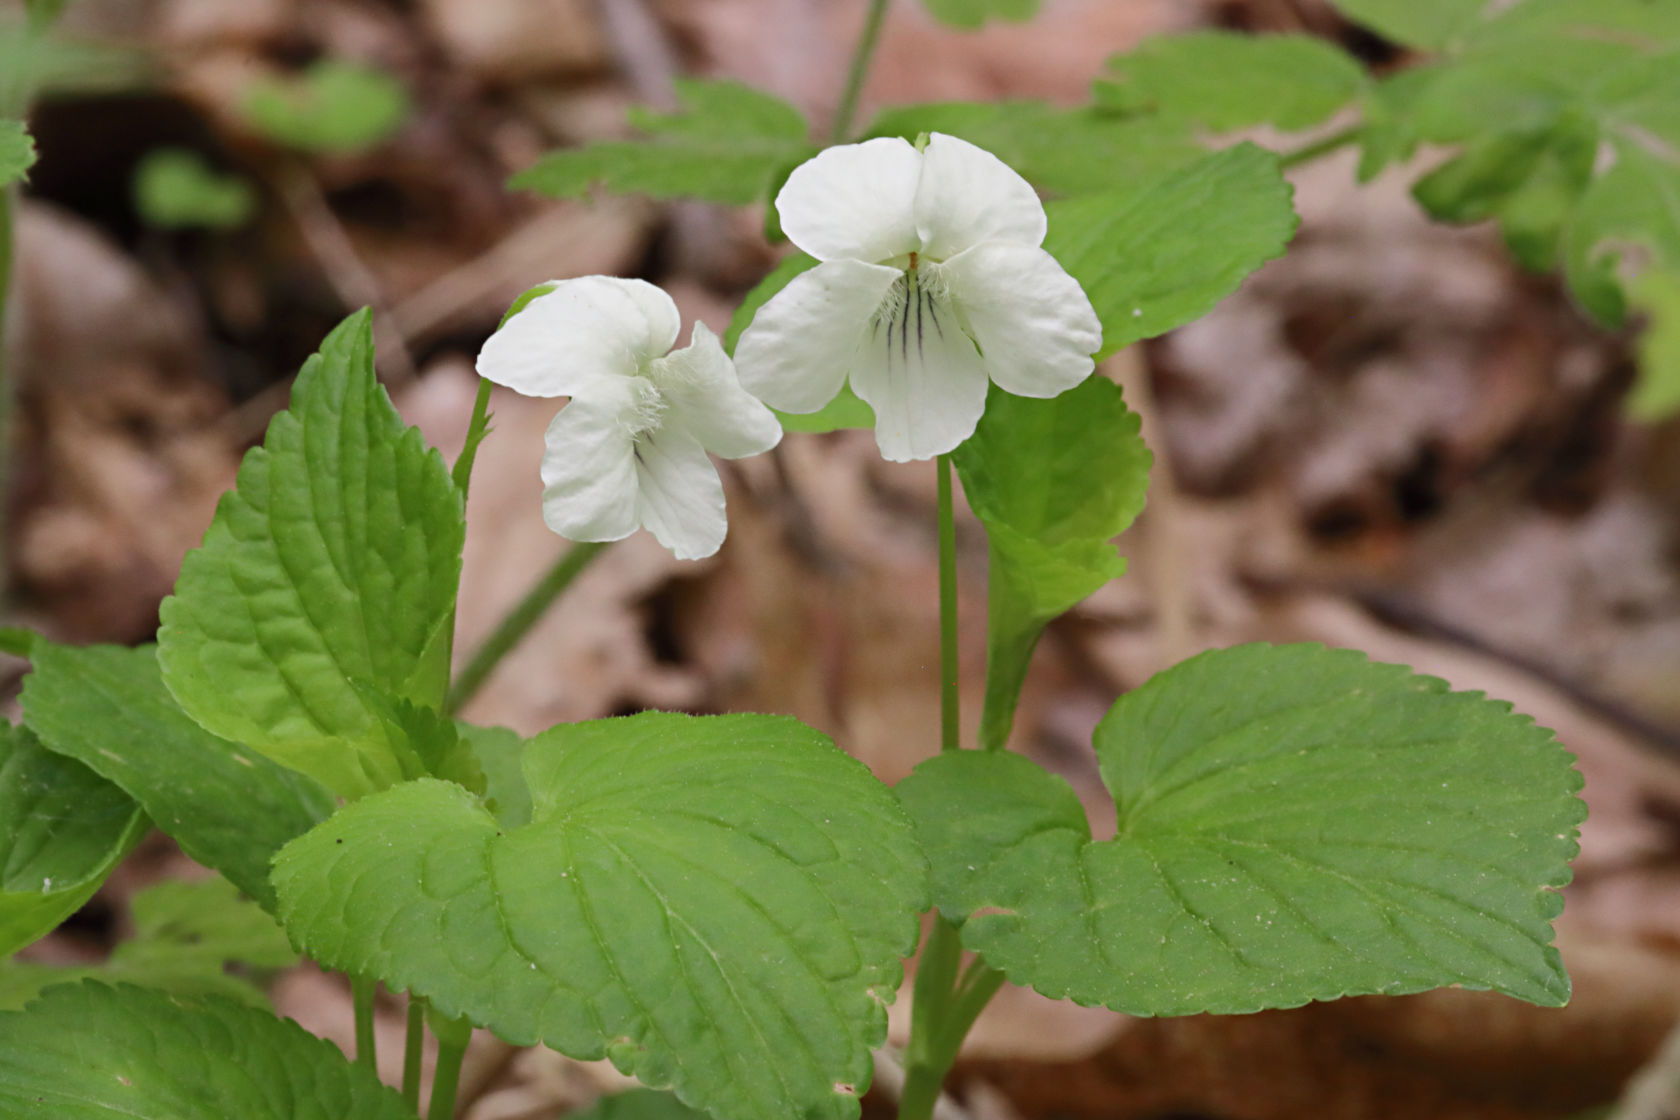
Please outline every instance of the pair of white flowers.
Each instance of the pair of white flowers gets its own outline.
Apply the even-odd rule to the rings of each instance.
[[[879,449],[890,460],[926,459],[950,451],[975,431],[991,382],[1018,396],[1054,397],[1090,375],[1101,325],[1082,289],[1043,248],[1046,214],[1029,184],[995,156],[962,140],[934,133],[923,150],[895,137],[830,148],[794,170],[775,200],[783,229],[793,243],[820,261],[764,304],[738,342],[733,364],[713,332],[696,322],[689,347],[668,354],[678,337],[680,317],[668,294],[644,282],[596,276],[560,282],[513,317],[484,347],[477,366],[482,376],[528,395],[571,397],[549,428],[542,470],[544,519],[556,532],[575,540],[617,540],[644,526],[680,559],[700,558],[718,550],[726,531],[722,485],[707,452],[733,459],[767,451],[780,440],[781,426],[769,408],[808,414],[830,402],[846,383],[874,409]]]

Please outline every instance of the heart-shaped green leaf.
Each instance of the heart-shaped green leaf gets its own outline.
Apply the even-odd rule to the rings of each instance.
[[[36,638],[30,652],[33,670],[23,683],[24,720],[50,750],[78,761],[127,792],[195,860],[219,871],[269,911],[275,907],[268,866],[277,848],[331,814],[336,800],[318,782],[209,733],[183,713],[163,685],[154,647],[66,647]]]
[[[1550,733],[1481,694],[1448,692],[1445,682],[1322,647],[1249,645],[1200,655],[1168,670],[1119,700],[1095,732],[1098,759],[1119,813],[1115,838],[1096,842],[1071,786],[1018,755],[954,751],[927,761],[898,787],[932,862],[935,905],[962,925],[963,942],[1012,979],[1049,995],[1137,1014],[1243,1013],[1362,993],[1407,993],[1450,984],[1495,990],[1550,1007],[1566,1002],[1571,987],[1550,938],[1585,807],[1576,795],[1582,780]]]
[[[112,1120],[119,1117],[185,1120],[413,1120],[414,1112],[369,1069],[351,1065],[333,1045],[266,1011],[215,997],[184,999],[126,985],[113,988],[92,981],[52,988],[25,1010],[0,1014],[0,1115],[65,1120]]]
[[[166,684],[184,710],[208,730],[309,775],[344,797],[354,797],[430,771],[422,752],[407,744],[390,717],[390,703],[440,708],[445,694],[464,526],[462,498],[440,456],[404,424],[374,376],[370,320],[365,310],[345,319],[298,374],[290,410],[273,418],[264,445],[246,454],[236,490],[224,496],[202,546],[187,555],[174,595],[162,604],[159,655]]]
[[[444,1017],[464,1016],[519,1044],[543,1043],[577,1058],[610,1057],[619,1068],[709,1111],[746,1120],[856,1116],[905,954],[913,949],[925,889],[924,866],[892,794],[818,733],[785,717],[645,715],[556,727],[525,744],[522,764],[532,800],[531,824],[509,830],[459,785],[422,779],[361,799],[280,851],[273,873],[286,929],[316,960],[424,996]]]
[[[1281,174],[1276,156],[1245,142],[1175,170],[1145,185],[1047,203],[1049,230],[1044,246],[1083,287],[1103,325],[1102,357],[1138,340],[1153,337],[1205,315],[1250,273],[1283,253],[1299,222],[1291,204],[1292,190]]]
[[[121,790],[73,759],[61,757],[44,749],[31,731],[0,721],[0,958],[46,934],[82,906],[144,833],[149,823],[140,808]]]
[[[975,434],[956,450],[955,460],[969,504],[986,528],[990,544],[986,692],[980,732],[982,746],[1001,748],[1008,736],[1031,655],[1046,624],[1126,569],[1109,540],[1126,529],[1142,510],[1152,457],[1141,438],[1139,418],[1124,405],[1118,385],[1093,377],[1054,399],[1017,398],[994,388]]]

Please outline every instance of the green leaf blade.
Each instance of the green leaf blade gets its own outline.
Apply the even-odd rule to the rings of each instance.
[[[1110,60],[1109,67],[1118,77],[1100,79],[1095,91],[1098,102],[1125,112],[1147,112],[1195,122],[1218,133],[1269,124],[1289,132],[1318,125],[1359,96],[1367,84],[1364,70],[1350,55],[1321,38],[1302,34],[1249,35],[1211,30],[1148,39],[1135,50]]]
[[[255,192],[243,178],[213,170],[195,151],[165,147],[148,153],[136,170],[132,187],[136,208],[143,220],[152,226],[165,229],[205,228],[215,230],[234,229],[248,222],[256,206]]]
[[[36,639],[31,652],[33,670],[24,683],[25,720],[49,749],[83,764],[126,792],[197,861],[220,872],[270,911],[275,905],[268,865],[275,850],[332,813],[334,798],[310,778],[208,733],[182,711],[164,686],[154,648],[67,647]]]
[[[542,1042],[573,1056],[610,1059],[651,1086],[672,1088],[693,1106],[740,1117],[853,1117],[901,970],[898,958],[912,948],[925,874],[901,812],[886,790],[815,732],[779,717],[647,715],[560,727],[526,744],[523,767],[533,800],[532,824],[509,831],[459,786],[422,779],[361,800],[283,850],[274,869],[286,927],[319,960],[426,996],[444,1016],[465,1016],[518,1043]]]
[[[736,82],[680,79],[674,85],[683,110],[669,115],[640,110],[631,121],[649,135],[646,140],[605,142],[551,152],[510,180],[509,186],[559,198],[582,197],[597,183],[617,193],[642,193],[658,199],[689,198],[743,206],[763,199],[772,181],[816,152],[804,117],[786,102]]]
[[[184,710],[213,734],[243,743],[351,798],[427,771],[420,757],[394,740],[376,697],[439,708],[447,687],[448,659],[464,532],[462,498],[440,456],[403,422],[374,377],[370,319],[364,310],[340,324],[298,376],[291,410],[274,418],[264,445],[245,456],[236,490],[224,496],[202,547],[187,555],[175,593],[161,608],[159,659],[166,683]]]
[[[1044,247],[1081,283],[1102,324],[1104,336],[1099,358],[1141,339],[1153,337],[1200,317],[1231,293],[1248,274],[1283,253],[1299,222],[1291,203],[1292,192],[1273,155],[1244,142],[1172,172],[1147,187],[1049,202],[1049,232]]]
[[[986,692],[979,737],[983,747],[1000,749],[1007,738],[1032,653],[1046,624],[1126,569],[1109,540],[1124,531],[1142,511],[1152,457],[1141,438],[1139,417],[1127,410],[1116,384],[1094,377],[1054,399],[1028,400],[993,389],[975,435],[959,447],[954,457],[968,502],[987,530],[990,548]]]
[[[964,30],[978,29],[989,19],[1000,19],[1017,22],[1030,21],[1037,13],[1043,0],[922,0],[931,15],[947,25]]]
[[[52,988],[23,1011],[0,1014],[0,1114],[11,1116],[49,1115],[59,1120],[113,1120],[118,1117],[168,1117],[172,1120],[333,1120],[353,1116],[361,1120],[413,1120],[413,1112],[368,1069],[352,1066],[333,1045],[266,1011],[215,998],[184,1000],[134,987],[86,982]]]
[[[935,903],[951,917],[969,913],[964,942],[1015,979],[1048,994],[1140,1014],[1239,1013],[1355,994],[1412,992],[1449,984],[1492,989],[1549,1007],[1567,1002],[1570,984],[1550,939],[1581,818],[1580,777],[1549,733],[1476,693],[1450,693],[1442,682],[1350,653],[1311,646],[1243,646],[1193,657],[1121,699],[1096,731],[1098,756],[1120,818],[1115,839],[1095,843],[1066,782],[1007,756],[941,757],[924,764],[898,788],[933,862]],[[967,820],[949,806],[966,797]]]
[[[46,751],[29,730],[0,722],[0,958],[44,936],[83,905],[150,826],[144,814],[122,791],[79,763]]]

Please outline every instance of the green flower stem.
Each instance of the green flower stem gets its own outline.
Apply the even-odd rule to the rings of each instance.
[[[904,1057],[905,1081],[899,1103],[898,1120],[930,1120],[945,1079],[977,1017],[1004,982],[1004,974],[976,958],[959,974],[962,950],[957,926],[938,914],[919,962],[913,995],[911,1037]]]
[[[465,499],[478,449],[488,432],[489,414],[488,410],[493,383],[486,379],[481,378],[462,451],[452,469],[452,479]]]
[[[941,633],[940,668],[941,724],[941,751],[960,749],[958,671],[957,595],[955,561],[955,535],[952,484],[952,464],[949,454],[937,458],[938,496],[939,591]]]
[[[574,542],[556,563],[506,615],[451,685],[446,706],[446,712],[455,713],[476,694],[502,659],[518,645],[555,600],[608,544],[594,542]]]
[[[403,1077],[401,1090],[404,1101],[418,1114],[420,1080],[423,1052],[425,1003],[421,998],[410,993],[405,1042]]]
[[[860,96],[868,74],[884,23],[884,19],[890,0],[872,0],[863,27],[854,48],[844,88],[834,116],[830,136],[831,142],[844,144],[850,137]]]
[[[1279,168],[1289,169],[1312,161],[1336,151],[1357,141],[1362,133],[1364,125],[1353,125],[1302,146],[1292,151],[1279,153]]]
[[[436,1032],[438,1040],[437,1064],[427,1114],[427,1120],[453,1120],[457,1092],[465,1053],[470,1037],[470,1029],[457,1032]]]
[[[377,1070],[377,1059],[374,1026],[374,1005],[378,981],[361,977],[352,977],[351,982],[355,1017],[356,1063],[371,1070]]]

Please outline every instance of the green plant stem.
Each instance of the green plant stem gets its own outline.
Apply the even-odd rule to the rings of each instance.
[[[465,1051],[470,1040],[470,1030],[451,1036],[438,1032],[438,1048],[437,1065],[427,1112],[427,1120],[452,1120],[455,1112],[455,1103]]]
[[[475,653],[450,687],[446,708],[449,713],[457,711],[474,696],[503,658],[516,647],[554,601],[608,544],[594,542],[574,542],[555,564],[505,616],[491,635]]]
[[[461,492],[464,500],[468,491],[471,474],[479,447],[488,432],[489,415],[488,410],[493,383],[486,379],[481,378],[462,451],[452,469],[452,480]]]
[[[890,0],[871,0],[863,28],[854,47],[845,85],[833,119],[830,138],[833,143],[845,143],[850,137],[860,96],[871,66]]]
[[[403,1076],[401,1092],[405,1102],[418,1114],[420,1082],[423,1050],[425,1003],[421,998],[410,993],[405,1041]]]
[[[1279,166],[1283,169],[1289,169],[1312,161],[1336,151],[1357,141],[1363,130],[1363,125],[1354,125],[1287,152],[1279,153]]]
[[[377,989],[377,980],[352,976],[351,981],[355,1019],[356,1063],[372,1070],[377,1070],[377,1058],[374,1028],[374,1005]]]
[[[937,458],[940,636],[941,751],[960,749],[957,598],[955,559],[955,535],[952,484],[952,466],[949,454]]]
[[[905,1084],[899,1101],[898,1120],[930,1120],[945,1079],[976,1019],[1004,982],[1004,974],[977,957],[959,974],[962,951],[957,927],[938,914],[919,962],[913,995],[911,1037],[905,1055]]]

